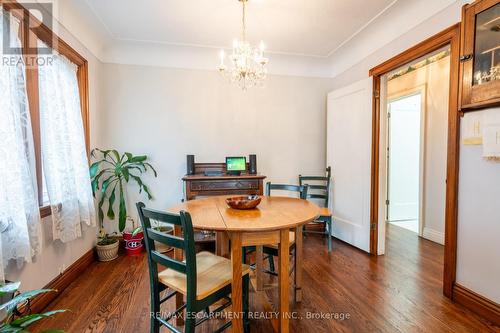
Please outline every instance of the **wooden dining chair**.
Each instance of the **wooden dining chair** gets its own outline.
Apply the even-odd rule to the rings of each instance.
[[[150,333],[159,333],[161,324],[173,332],[181,333],[170,321],[186,310],[185,327],[185,333],[193,333],[196,326],[209,319],[214,314],[223,310],[231,304],[229,296],[231,292],[232,270],[231,261],[225,258],[214,255],[208,252],[195,253],[194,235],[191,217],[188,212],[182,211],[178,215],[145,208],[144,203],[138,202],[137,207],[144,234],[145,245],[147,253],[150,277],[151,311]],[[244,331],[249,333],[248,306],[249,280],[250,266],[242,265]],[[160,305],[164,302],[179,293],[185,296],[187,302],[166,317],[161,315]],[[184,261],[176,260],[158,252],[155,248],[155,241],[170,246],[183,250],[185,257]],[[150,219],[172,224],[181,228],[182,232],[181,237],[163,233],[152,228]],[[226,302],[210,312],[209,306],[225,298]],[[231,320],[220,327],[216,332],[220,332],[231,325]],[[166,290],[172,291],[161,299],[160,293]],[[201,319],[197,320],[195,314],[205,312]],[[158,265],[166,267],[166,269],[159,272]]]
[[[271,196],[273,191],[282,191],[293,192],[297,193],[300,199],[307,199],[308,187],[307,185],[303,186],[283,184],[274,184],[270,182],[266,182],[265,193],[267,196]],[[269,269],[267,272],[274,275],[277,275],[274,264],[274,257],[278,255],[278,244],[270,244],[263,247],[263,253],[268,255]],[[290,253],[292,254],[295,247],[295,232],[290,230],[289,235]]]
[[[331,182],[331,168],[330,166],[326,168],[326,176],[307,176],[299,175],[299,186],[308,185],[307,199],[315,199],[322,202],[322,206],[319,217],[311,223],[321,223],[326,224],[325,232],[311,231],[304,229],[304,233],[315,233],[326,234],[328,238],[328,252],[331,252],[332,248],[332,238],[331,234],[332,230],[332,214],[328,207],[330,198],[329,198]],[[309,182],[314,182],[314,184],[307,183]]]

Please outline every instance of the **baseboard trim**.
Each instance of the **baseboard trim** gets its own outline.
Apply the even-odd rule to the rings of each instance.
[[[445,244],[445,237],[443,232],[439,232],[432,229],[430,229],[425,227],[423,228],[422,237],[426,239],[440,244],[443,245]]]
[[[500,326],[500,304],[492,301],[474,292],[467,288],[455,283],[453,287],[452,296],[452,300],[460,304],[474,312],[480,315],[494,324]]]
[[[31,309],[33,313],[41,313],[54,299],[58,297],[61,292],[68,287],[70,283],[80,276],[82,272],[92,264],[96,260],[95,256],[94,249],[92,248],[66,269],[63,273],[59,275],[46,285],[44,288],[56,290],[58,292],[53,292],[42,294],[31,300]]]

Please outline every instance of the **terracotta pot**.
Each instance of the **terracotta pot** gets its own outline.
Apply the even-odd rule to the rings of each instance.
[[[99,261],[110,261],[116,259],[118,256],[119,245],[119,241],[118,240],[114,242],[114,243],[106,245],[101,245],[97,244],[96,247]]]

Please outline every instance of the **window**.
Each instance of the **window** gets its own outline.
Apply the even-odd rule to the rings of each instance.
[[[42,147],[42,139],[43,135],[41,125],[41,99],[40,99],[42,84],[40,80],[42,68],[39,61],[45,58],[40,55],[41,45],[52,49],[58,55],[61,68],[70,68],[74,66],[76,74],[77,93],[79,101],[83,123],[83,132],[86,152],[88,157],[89,149],[88,93],[88,68],[86,59],[79,54],[32,15],[22,5],[15,2],[7,2],[2,5],[4,9],[20,20],[19,34],[21,42],[23,58],[26,64],[26,73],[25,78],[27,95],[31,119],[35,155],[36,173],[40,211],[42,217],[50,215],[52,211],[47,204],[49,199],[46,178],[42,165],[42,157],[44,153]],[[50,86],[55,83],[50,80],[45,80],[43,84],[49,85],[44,88],[57,88]]]

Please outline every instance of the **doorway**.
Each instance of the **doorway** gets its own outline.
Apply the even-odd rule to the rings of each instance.
[[[369,75],[373,77],[373,92],[372,141],[370,211],[371,230],[370,235],[370,253],[374,255],[383,254],[380,249],[385,247],[385,202],[380,190],[385,186],[381,173],[385,171],[382,167],[384,155],[380,142],[385,142],[383,135],[384,131],[382,103],[381,99],[383,86],[382,82],[386,74],[427,54],[448,45],[450,46],[450,80],[441,84],[449,88],[448,123],[446,161],[446,181],[445,238],[443,292],[447,297],[451,298],[456,275],[457,219],[458,171],[459,129],[460,120],[458,110],[458,84],[460,45],[460,24],[456,24],[379,65],[369,70]]]
[[[449,45],[429,53],[384,75],[382,79],[381,107],[384,113],[381,119],[381,135],[386,138],[381,144],[382,169],[380,175],[385,186],[380,187],[380,196],[386,200],[380,203],[385,213],[386,228],[392,227],[391,235],[397,235],[404,233],[401,229],[412,231],[413,237],[419,236],[436,243],[444,245],[446,195],[446,163],[449,101],[449,85],[441,84],[450,80],[450,49]],[[385,244],[381,243],[381,252],[385,253]]]
[[[387,132],[388,142],[387,155],[386,222],[420,235],[420,219],[422,184],[421,180],[423,140],[422,124],[425,97],[421,91],[407,93],[400,97],[389,99],[387,105],[387,117],[388,121]]]

